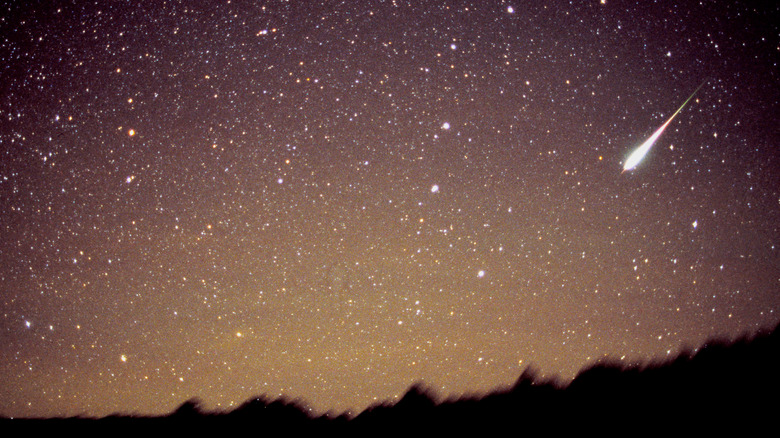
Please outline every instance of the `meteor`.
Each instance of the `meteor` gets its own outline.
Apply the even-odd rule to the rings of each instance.
[[[686,105],[706,82],[706,81],[699,86],[681,106],[672,116],[641,145],[629,155],[624,165],[622,173],[634,169],[643,159],[666,128],[672,121],[675,117]]]

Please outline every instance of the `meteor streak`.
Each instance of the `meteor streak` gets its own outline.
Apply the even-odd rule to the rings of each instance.
[[[665,129],[675,117],[686,105],[706,82],[706,81],[699,86],[681,106],[672,116],[641,145],[637,149],[632,152],[625,162],[622,173],[634,169],[642,160],[649,151]]]

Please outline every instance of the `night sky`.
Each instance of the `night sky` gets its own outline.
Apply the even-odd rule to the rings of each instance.
[[[162,415],[195,396],[209,409],[231,409],[252,396],[299,398],[315,411],[357,412],[374,403],[400,396],[418,380],[444,396],[485,392],[514,382],[527,366],[565,381],[586,365],[607,357],[631,363],[668,359],[713,337],[731,338],[775,327],[780,319],[780,9],[773,2],[471,1],[371,1],[152,1],[18,1],[0,8],[0,416],[104,415],[115,412]],[[634,170],[622,172],[627,156],[650,136],[704,83]]]

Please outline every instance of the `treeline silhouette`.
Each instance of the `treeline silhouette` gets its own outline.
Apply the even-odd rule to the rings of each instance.
[[[311,416],[302,404],[284,399],[270,400],[262,397],[250,400],[231,412],[221,413],[204,411],[197,400],[187,401],[171,414],[161,417],[146,417],[115,415],[103,418],[0,419],[0,431],[18,430],[61,433],[68,430],[93,432],[99,434],[120,432],[133,433],[170,431],[204,434],[247,431],[252,435],[274,432],[334,432],[419,434],[423,432],[460,432],[478,429],[510,430],[518,434],[538,430],[566,432],[592,431],[610,434],[620,431],[627,433],[720,430],[731,428],[762,430],[769,426],[770,435],[776,434],[780,391],[779,326],[772,331],[730,342],[711,341],[695,351],[688,351],[669,361],[640,365],[627,365],[614,361],[597,363],[580,372],[567,386],[552,380],[541,380],[533,370],[526,370],[512,387],[482,396],[437,401],[437,396],[419,384],[413,386],[395,403],[386,402],[372,406],[353,418],[343,415]]]

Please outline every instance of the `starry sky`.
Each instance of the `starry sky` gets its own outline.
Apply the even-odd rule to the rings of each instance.
[[[0,414],[7,416],[106,415],[115,412],[162,415],[195,396],[209,409],[231,409],[252,396],[300,398],[315,412],[358,412],[370,404],[400,396],[411,383],[422,381],[443,396],[483,392],[513,383],[528,366],[566,381],[584,366],[606,357],[630,363],[663,360],[716,336],[730,338],[772,328],[780,321],[780,8],[769,1],[577,1],[140,1],[5,1],[0,14]],[[628,154],[657,130],[703,82],[636,169],[621,172]]]

